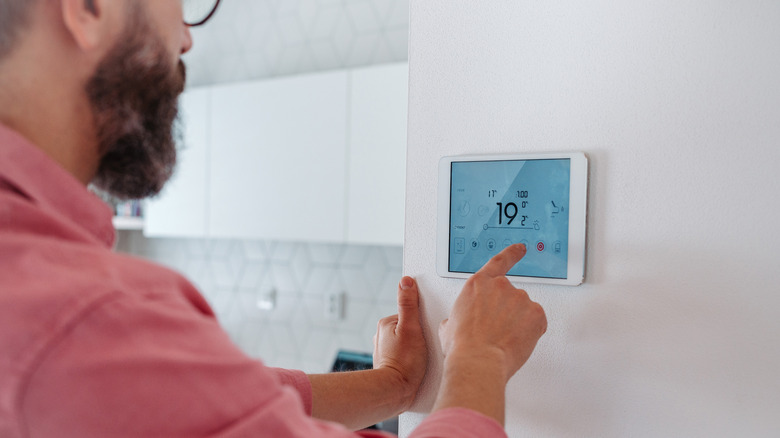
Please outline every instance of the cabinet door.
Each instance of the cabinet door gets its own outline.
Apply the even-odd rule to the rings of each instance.
[[[347,240],[352,243],[403,245],[404,233],[405,182],[408,98],[408,65],[403,63],[353,70],[351,74],[350,100],[351,104],[350,119],[350,144],[348,216]]]
[[[343,241],[345,237],[346,163],[346,120],[347,72],[334,72],[214,87],[212,97],[212,124],[210,158],[210,191],[209,224],[211,237],[234,238],[255,238],[314,241]]]
[[[179,99],[181,133],[183,137],[177,147],[177,166],[174,174],[159,196],[146,201],[144,235],[152,237],[164,236],[169,237],[204,237],[207,231],[206,223],[207,163],[209,120],[209,101],[210,93],[208,88],[187,90]]]

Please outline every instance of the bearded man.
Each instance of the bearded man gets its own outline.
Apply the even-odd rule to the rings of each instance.
[[[219,326],[209,305],[186,279],[165,268],[111,251],[115,238],[110,209],[86,189],[91,183],[120,198],[141,198],[158,193],[173,172],[176,155],[173,126],[177,113],[177,98],[185,85],[185,69],[179,57],[193,46],[182,8],[198,3],[179,0],[0,0],[0,437],[301,436],[341,437],[409,409],[426,372],[427,353],[418,311],[418,289],[413,279],[406,277],[399,282],[399,314],[379,321],[372,371],[307,376],[299,371],[271,369],[241,353]],[[411,436],[502,436],[505,382],[524,364],[547,325],[543,310],[507,281],[504,274],[526,253],[523,246],[512,246],[497,256],[468,282],[440,334],[446,365],[434,411]],[[362,431],[361,437],[379,433]]]

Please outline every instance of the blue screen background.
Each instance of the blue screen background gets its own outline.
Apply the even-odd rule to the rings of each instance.
[[[450,229],[449,270],[453,272],[473,273],[480,269],[490,258],[513,243],[525,243],[528,250],[526,256],[509,271],[509,275],[564,279],[567,275],[570,169],[570,159],[457,162],[451,163]]]

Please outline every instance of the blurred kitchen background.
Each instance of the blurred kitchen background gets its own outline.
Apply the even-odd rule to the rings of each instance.
[[[261,358],[267,365],[300,369],[310,373],[330,371],[338,350],[372,352],[372,339],[378,319],[396,312],[396,288],[402,272],[403,202],[394,217],[394,235],[352,238],[350,223],[343,224],[342,237],[309,240],[287,237],[280,239],[243,232],[216,233],[208,224],[194,231],[180,232],[193,223],[215,224],[208,212],[193,215],[192,221],[173,216],[161,219],[173,226],[156,226],[152,233],[146,218],[117,218],[117,250],[148,258],[179,271],[193,281],[209,301],[232,339],[250,356]],[[188,92],[209,93],[212,87],[239,86],[244,83],[263,84],[286,78],[306,77],[329,72],[347,72],[347,88],[359,83],[358,74],[388,65],[406,70],[409,23],[409,0],[223,0],[214,18],[202,28],[193,28],[194,49],[183,57],[188,69]],[[353,200],[356,185],[355,163],[362,159],[354,141],[348,140],[344,172],[351,175],[333,177],[339,192]],[[205,208],[214,208],[216,194],[210,187],[227,179],[213,172],[213,156],[203,155],[204,178],[191,174],[192,181],[204,181],[204,185],[189,189],[196,195],[206,193]],[[403,198],[404,179],[377,178],[372,184],[385,185]],[[155,208],[146,204],[118,207],[121,216],[144,215]],[[249,202],[269,189],[248,184],[238,193]],[[350,119],[344,130],[348,139],[356,138],[355,127],[371,125]],[[405,135],[396,149],[400,155],[398,162],[405,163]],[[178,196],[177,189],[162,194],[161,205]],[[261,216],[275,214],[273,205],[263,205]],[[184,142],[202,139],[188,131]],[[186,154],[182,165],[191,168],[193,161]],[[165,211],[180,211],[175,200]],[[384,150],[380,142],[366,150]],[[354,203],[345,202],[340,208],[355,208]],[[318,185],[329,184],[330,180],[311,182]],[[346,97],[348,109],[354,99]],[[214,134],[204,129],[204,136]],[[367,111],[352,110],[359,115]]]

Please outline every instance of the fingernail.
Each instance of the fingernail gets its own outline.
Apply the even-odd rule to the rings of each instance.
[[[409,277],[403,277],[400,283],[400,286],[402,290],[407,290],[411,288],[414,284],[413,280]]]

